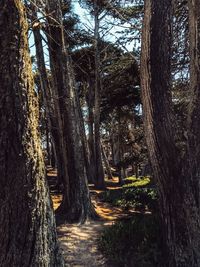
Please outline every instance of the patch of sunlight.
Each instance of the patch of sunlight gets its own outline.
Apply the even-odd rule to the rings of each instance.
[[[51,195],[51,196],[53,203],[53,209],[56,210],[60,205],[62,201],[62,195],[60,194],[58,195]]]
[[[150,177],[146,176],[147,177],[141,177],[137,178],[133,176],[134,177],[129,177],[124,180],[129,182],[123,186],[124,188],[131,187],[140,187],[148,185],[150,182]]]

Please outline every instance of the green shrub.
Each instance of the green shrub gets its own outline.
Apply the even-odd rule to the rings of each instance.
[[[105,255],[112,261],[116,263],[121,266],[151,267],[161,266],[159,265],[161,254],[159,250],[160,246],[160,229],[157,217],[155,215],[147,214],[143,215],[139,214],[131,218],[116,223],[109,228],[104,231],[101,237],[99,244],[100,248]]]
[[[102,201],[108,202],[112,204],[112,205],[119,206],[125,209],[134,208],[140,210],[148,210],[153,211],[157,210],[157,192],[155,186],[154,188],[146,187],[138,187],[140,188],[134,187],[123,187],[123,188],[112,190],[108,190],[100,194]]]
[[[141,177],[137,178],[133,176],[134,177],[129,177],[123,180],[125,181],[125,185],[123,185],[124,188],[129,187],[140,187],[145,186],[149,184],[151,180],[150,181],[150,177]]]

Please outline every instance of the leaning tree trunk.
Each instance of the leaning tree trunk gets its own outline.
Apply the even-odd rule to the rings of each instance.
[[[67,219],[71,221],[79,221],[84,222],[89,217],[95,217],[95,212],[91,202],[87,180],[86,170],[84,158],[84,153],[80,135],[81,134],[79,113],[76,101],[75,90],[72,68],[65,42],[61,8],[60,5],[60,1],[49,0],[48,3],[47,13],[52,14],[48,19],[48,36],[49,50],[54,86],[59,103],[58,103],[62,124],[63,138],[65,142],[65,148],[68,164],[67,164],[69,179],[65,185],[65,191],[61,205],[58,211],[65,214]]]
[[[18,0],[1,0],[0,5],[0,71],[0,174],[0,266],[19,267],[36,267],[34,266],[52,267],[63,266],[58,256],[58,250],[55,223],[48,188],[45,179],[45,171],[38,131],[38,106],[33,81],[31,63],[28,52],[28,44],[27,35],[28,27],[22,2]]]
[[[141,72],[142,94],[144,113],[144,118],[145,134],[151,163],[154,175],[157,181],[160,198],[160,211],[162,219],[163,236],[168,253],[168,257],[163,265],[167,266],[176,267],[200,266],[200,253],[199,249],[200,245],[199,200],[199,164],[194,171],[189,164],[191,155],[196,155],[195,158],[199,155],[199,143],[193,150],[186,153],[185,159],[181,159],[181,154],[176,147],[175,121],[172,110],[172,100],[170,92],[170,73],[171,41],[172,5],[172,0],[146,0],[142,44]]]

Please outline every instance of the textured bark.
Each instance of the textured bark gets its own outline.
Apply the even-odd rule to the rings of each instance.
[[[179,266],[183,267],[190,266],[200,266],[200,254],[199,249],[200,245],[199,198],[199,179],[191,166],[190,162],[191,156],[197,157],[198,147],[193,147],[193,151],[190,150],[191,142],[189,142],[189,148],[186,154],[185,159],[181,159],[181,155],[176,147],[175,121],[172,109],[172,99],[170,93],[170,72],[171,42],[172,0],[147,0],[145,6],[145,10],[142,45],[141,71],[142,95],[144,115],[145,134],[151,163],[154,175],[158,183],[158,187],[160,196],[160,208],[162,219],[163,233],[168,256],[164,265],[174,267]],[[192,135],[196,136],[199,129]]]
[[[77,90],[75,90],[75,92],[77,107],[79,120],[80,130],[80,135],[82,143],[84,158],[85,162],[84,166],[85,165],[87,177],[88,182],[91,182],[93,179],[93,175],[91,171],[90,162],[90,154],[89,147],[86,136],[85,127],[83,116],[80,103],[80,100],[78,96]],[[75,85],[75,80],[74,83]],[[73,76],[74,78],[74,75]]]
[[[102,144],[101,143],[102,156],[105,166],[106,171],[107,173],[108,179],[112,179],[113,177],[112,178],[112,173],[111,169],[107,156],[104,148]]]
[[[190,50],[190,92],[191,90],[190,97],[190,102],[188,116],[188,141],[189,145],[188,146],[188,150],[190,161],[190,169],[193,170],[193,174],[196,176],[195,187],[197,186],[198,191],[200,188],[200,172],[199,168],[200,164],[200,151],[199,147],[200,141],[200,133],[199,135],[200,129],[200,10],[200,3],[196,0],[188,1],[189,15],[189,28]]]
[[[97,0],[95,0],[94,3],[94,7],[95,27],[95,34],[94,38],[95,42],[94,41],[95,55],[95,96],[94,117],[94,142],[95,162],[95,186],[100,189],[105,187],[104,180],[104,174],[102,162],[101,150],[100,129],[100,113],[101,93],[101,88],[100,67],[100,61],[99,40],[99,8],[97,2]]]
[[[46,161],[47,163],[45,164],[50,165],[51,163],[51,156],[50,141],[49,130],[48,123],[46,123],[46,128],[45,126],[46,130],[45,128],[46,134]]]
[[[68,176],[67,163],[67,159],[65,149],[65,145],[63,135],[61,117],[59,110],[57,96],[54,92],[53,94],[51,86],[48,76],[45,64],[44,52],[43,49],[42,38],[40,30],[40,22],[38,19],[37,14],[38,10],[37,6],[39,1],[35,0],[31,2],[30,6],[32,13],[32,25],[34,38],[35,42],[38,71],[40,76],[40,81],[47,118],[49,131],[50,131],[53,142],[55,148],[56,154],[58,161],[57,167],[58,173],[58,184],[63,183],[67,185],[69,180]]]
[[[31,63],[28,52],[28,47],[27,32],[28,28],[23,5],[20,0],[1,0],[0,5],[0,73],[0,167],[0,252],[0,266],[19,267],[30,267],[41,266],[45,267],[54,266],[63,266],[60,258],[59,260],[55,223],[49,193],[45,179],[45,171],[38,131],[38,106],[33,81]]]
[[[88,217],[93,217],[95,214],[91,201],[88,189],[83,147],[81,140],[81,130],[79,114],[76,98],[75,90],[72,67],[65,43],[64,32],[62,21],[62,14],[60,6],[60,1],[49,0],[47,13],[52,14],[48,19],[48,38],[50,57],[54,87],[58,100],[59,114],[60,112],[63,135],[63,139],[65,143],[65,147],[66,157],[68,162],[67,167],[69,180],[65,186],[65,191],[62,203],[59,209],[59,212],[65,213],[68,220],[84,222]]]
[[[86,98],[88,109],[88,141],[89,155],[89,159],[90,167],[89,165],[90,171],[91,180],[90,182],[94,183],[95,179],[95,157],[94,134],[94,87],[95,89],[94,83],[90,77],[88,80],[88,92]]]

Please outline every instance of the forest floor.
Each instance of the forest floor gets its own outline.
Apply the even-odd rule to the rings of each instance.
[[[126,212],[121,209],[122,208],[115,207],[108,203],[100,201],[99,194],[103,191],[96,190],[90,185],[90,190],[93,203],[97,212],[100,217],[98,220],[86,222],[85,224],[62,224],[57,227],[58,236],[63,252],[66,265],[64,266],[71,267],[114,267],[102,254],[98,247],[98,241],[100,237],[103,230],[110,226],[116,221],[129,216],[133,211],[130,210]],[[52,200],[53,198],[54,210],[60,205],[62,198],[61,194],[55,191],[51,190]],[[56,177],[56,170],[49,170],[48,173],[49,180],[53,181]],[[117,180],[114,180],[108,188],[114,190],[117,186]]]

